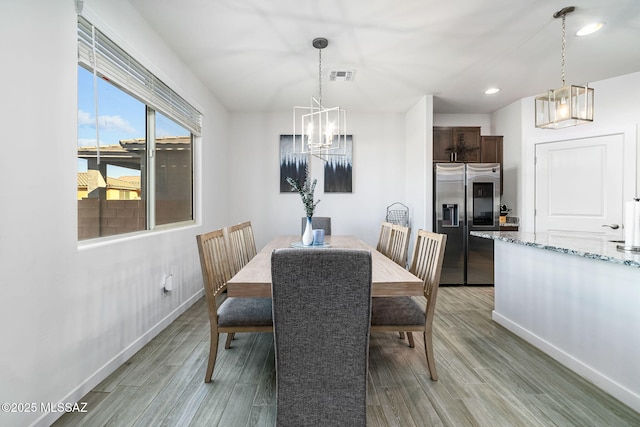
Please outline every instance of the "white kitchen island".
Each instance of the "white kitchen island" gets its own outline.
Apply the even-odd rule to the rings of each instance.
[[[545,233],[499,232],[471,232],[476,236],[494,240],[495,302],[492,319],[606,391],[640,413],[640,255],[618,251],[615,244],[604,238],[574,235],[570,237],[550,235]]]

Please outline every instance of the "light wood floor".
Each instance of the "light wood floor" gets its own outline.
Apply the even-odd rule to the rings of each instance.
[[[371,337],[368,409],[368,426],[640,426],[640,415],[557,363],[492,321],[493,287],[444,287],[440,289],[434,324],[434,342],[439,381],[431,382],[425,362],[422,337],[416,334],[416,348],[412,349],[394,333],[373,333]],[[84,397],[88,413],[65,414],[54,426],[86,425],[145,426],[273,426],[275,418],[275,387],[273,342],[271,334],[239,334],[228,351],[221,341],[213,383],[203,383],[208,351],[208,320],[204,300],[197,303],[102,383]]]

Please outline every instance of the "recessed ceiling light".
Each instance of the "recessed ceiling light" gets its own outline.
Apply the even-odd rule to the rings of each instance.
[[[600,22],[595,22],[597,23],[592,23],[585,26],[580,29],[576,34],[576,36],[585,36],[593,33],[598,31],[599,30],[603,27],[604,23]]]
[[[485,94],[489,95],[497,93],[500,91],[500,88],[490,88],[485,91]]]

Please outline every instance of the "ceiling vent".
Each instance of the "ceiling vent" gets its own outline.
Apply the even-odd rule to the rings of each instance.
[[[329,80],[330,81],[346,82],[350,82],[352,81],[354,77],[355,71],[351,70],[337,71],[333,70],[335,71],[330,71]]]

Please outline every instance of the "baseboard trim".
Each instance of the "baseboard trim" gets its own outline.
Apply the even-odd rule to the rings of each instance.
[[[202,289],[184,302],[137,339],[101,367],[89,377],[70,392],[60,401],[63,402],[79,402],[85,395],[99,384],[155,337],[170,324],[203,296],[204,290]],[[31,426],[36,427],[45,426],[49,426],[64,414],[64,412],[49,412],[40,416]]]
[[[545,340],[518,324],[505,317],[493,310],[492,315],[493,320],[511,332],[525,340],[569,369],[588,380],[601,389],[636,411],[640,413],[640,396],[632,391],[612,380],[590,366]]]

